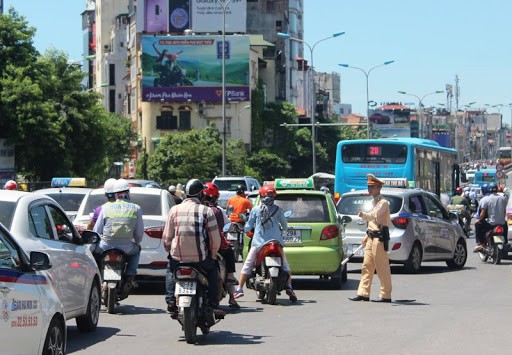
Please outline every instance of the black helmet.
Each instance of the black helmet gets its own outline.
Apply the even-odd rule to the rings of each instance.
[[[487,188],[487,192],[490,193],[496,193],[498,190],[498,188],[496,184],[494,183],[490,183]]]
[[[246,189],[243,185],[238,185],[236,189],[236,193],[239,194],[245,193]]]
[[[192,179],[187,182],[185,189],[185,192],[188,198],[189,197],[195,197],[202,193],[204,188],[204,184],[198,179]]]

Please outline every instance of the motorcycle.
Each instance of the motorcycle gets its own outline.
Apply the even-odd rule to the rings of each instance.
[[[185,86],[193,86],[193,84],[190,80],[185,77],[183,69],[177,65],[171,69],[165,66],[160,66],[160,77],[154,79],[154,87],[164,87]]]
[[[483,249],[479,251],[479,257],[482,262],[486,262],[490,259],[494,265],[500,264],[502,258],[506,255],[508,247],[505,244],[505,237],[504,233],[505,229],[500,225],[494,227],[486,233],[485,238],[486,243]]]
[[[466,209],[464,205],[460,205],[456,204],[458,205],[448,205],[447,208],[448,212],[451,212],[457,215],[458,219],[458,222],[462,229],[467,239],[468,237],[469,239],[471,232],[470,221],[468,221],[468,219],[465,213]]]
[[[107,311],[110,315],[115,313],[115,306],[122,300],[126,299],[137,285],[133,279],[127,278],[125,274],[127,262],[127,256],[122,250],[113,248],[103,251],[98,257],[98,262],[103,281],[102,288],[102,298],[103,304],[107,307]]]
[[[204,335],[209,333],[211,327],[221,320],[224,316],[216,316],[213,309],[208,303],[208,281],[207,274],[200,270],[195,263],[182,263],[175,270],[174,275],[176,282],[175,294],[178,308],[178,314],[171,317],[180,323],[184,332],[187,343],[194,344],[197,333],[198,327]],[[221,255],[217,255],[217,260],[219,265],[218,292],[217,296],[219,301],[229,294],[234,292],[236,285],[227,281],[226,277],[227,273],[224,260]]]
[[[235,261],[238,262],[239,258],[243,258],[244,239],[243,241],[244,235],[244,223],[232,222],[229,227],[226,233],[226,238],[232,245],[235,255]],[[238,213],[239,217],[245,221],[247,221],[250,212],[249,210],[245,213]]]

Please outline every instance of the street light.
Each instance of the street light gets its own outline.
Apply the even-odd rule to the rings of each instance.
[[[227,139],[226,124],[225,89],[225,59],[226,45],[225,45],[226,13],[227,7],[232,0],[214,0],[222,6],[223,14],[222,44],[222,125],[223,129],[222,136],[222,176],[226,176],[226,141]]]
[[[371,137],[370,121],[369,116],[370,107],[369,109],[370,102],[369,99],[369,76],[372,70],[382,66],[388,65],[394,62],[394,60],[389,60],[391,61],[387,61],[382,64],[373,67],[366,71],[364,69],[346,64],[339,64],[339,66],[356,69],[361,71],[365,74],[366,80],[366,97],[367,119],[367,138],[370,139]]]
[[[312,93],[310,111],[311,116],[312,144],[312,165],[313,174],[317,173],[316,172],[316,139],[315,124],[316,126],[315,117],[315,112],[316,92],[315,85],[314,70],[313,53],[316,45],[323,41],[343,35],[346,32],[341,32],[335,33],[328,37],[322,39],[318,41],[311,47],[308,43],[301,39],[292,37],[288,34],[278,32],[277,36],[282,38],[304,43],[308,47],[310,51],[311,67],[310,65],[311,70],[310,74],[312,81]]]
[[[444,91],[442,90],[438,90],[433,92],[426,94],[420,98],[420,97],[414,94],[411,94],[404,91],[398,91],[398,93],[415,97],[419,100],[419,110],[420,118],[419,116],[420,124],[420,130],[422,138],[425,138],[425,135],[429,136],[426,138],[431,139],[431,127],[427,130],[427,134],[426,135],[424,131],[423,116],[423,99],[428,96],[431,95],[435,94],[444,93]]]
[[[241,113],[245,111],[246,110],[251,108],[251,105],[245,105],[238,113],[237,121],[238,133],[238,139],[240,139],[240,117]]]

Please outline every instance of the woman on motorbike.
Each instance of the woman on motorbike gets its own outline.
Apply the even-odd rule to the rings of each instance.
[[[254,228],[254,235],[253,235],[250,249],[242,268],[239,280],[239,286],[234,295],[236,299],[244,296],[243,287],[249,276],[256,262],[257,253],[266,242],[273,239],[278,240],[281,244],[285,244],[281,233],[286,233],[288,227],[284,212],[280,207],[274,204],[274,199],[276,195],[276,191],[273,186],[265,185],[259,189],[260,199],[260,204],[252,209],[250,214],[249,219],[245,225],[245,232],[247,233]],[[289,276],[286,288],[286,293],[289,297],[291,302],[296,302],[297,298],[292,288],[291,281],[292,281],[290,268],[285,256],[283,254],[283,270],[287,272]]]

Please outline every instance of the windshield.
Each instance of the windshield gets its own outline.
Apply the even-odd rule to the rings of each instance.
[[[16,202],[9,202],[1,201],[0,204],[0,223],[2,223],[6,228],[10,230],[11,225],[16,206]]]
[[[288,218],[288,222],[317,223],[328,222],[330,221],[328,205],[325,196],[319,195],[310,195],[292,194],[280,195],[278,194],[275,199],[275,204],[283,209],[283,211],[291,211],[292,215]]]
[[[213,183],[217,185],[219,189],[219,190],[230,191],[236,191],[238,185],[242,185],[244,188],[244,190],[247,190],[247,188],[244,180],[214,180]]]
[[[131,193],[130,196],[130,201],[140,206],[142,211],[142,215],[162,215],[161,200],[161,195],[155,195],[135,194]],[[98,194],[99,195],[90,195],[86,203],[83,214],[88,216],[91,212],[92,214],[96,208],[107,202],[106,196]]]
[[[345,196],[341,198],[337,205],[337,210],[339,214],[344,215],[358,215],[359,210],[365,211],[369,211],[371,208],[371,203],[372,197],[368,195],[357,195],[355,196]],[[402,198],[397,196],[385,196],[385,199],[390,202],[390,214],[398,213],[400,211],[402,204]]]
[[[345,163],[375,163],[398,164],[402,164],[406,163],[407,157],[407,146],[403,144],[380,144],[376,142],[374,143],[348,144],[342,146],[342,161]]]
[[[62,207],[64,211],[77,211],[79,208],[81,203],[85,196],[85,193],[80,194],[78,193],[50,193],[46,195],[52,198]]]

